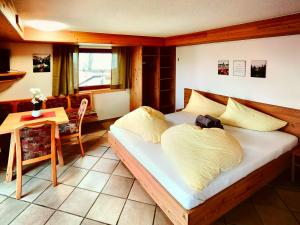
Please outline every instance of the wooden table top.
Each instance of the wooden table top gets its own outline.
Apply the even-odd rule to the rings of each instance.
[[[11,133],[18,127],[29,123],[46,121],[47,120],[56,122],[57,124],[61,124],[69,122],[68,116],[67,115],[63,107],[58,107],[60,108],[56,108],[44,109],[43,112],[49,112],[54,111],[56,115],[54,116],[56,117],[50,117],[37,119],[25,121],[21,121],[21,117],[25,115],[31,115],[31,111],[22,112],[14,113],[10,113],[3,122],[0,127],[0,134]]]

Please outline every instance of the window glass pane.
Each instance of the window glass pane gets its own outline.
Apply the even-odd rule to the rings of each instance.
[[[111,74],[112,54],[110,53],[79,53],[79,86],[82,87],[88,86],[105,85],[109,85],[111,82]]]

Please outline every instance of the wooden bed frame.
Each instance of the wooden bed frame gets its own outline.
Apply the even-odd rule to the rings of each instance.
[[[203,203],[193,209],[187,210],[180,205],[161,185],[125,148],[111,133],[108,134],[109,142],[112,148],[126,166],[132,173],[142,186],[175,225],[209,225],[250,196],[262,187],[268,183],[289,167],[291,160],[291,150],[253,172],[207,200]],[[293,109],[277,106],[234,98],[238,101],[250,107],[284,120],[289,124],[282,130],[300,137],[300,110]],[[211,99],[226,105],[228,97],[210,93],[199,91],[198,92]],[[184,105],[188,104],[192,89],[184,89]]]

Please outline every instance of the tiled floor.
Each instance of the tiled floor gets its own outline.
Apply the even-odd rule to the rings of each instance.
[[[52,187],[49,162],[38,165],[26,171],[23,180],[23,195],[22,200],[15,200],[15,181],[8,183],[4,183],[5,171],[1,169],[0,176],[0,225],[10,224],[15,225],[81,225],[102,225],[106,224],[131,225],[173,225],[162,211],[134,178],[108,146],[106,133],[101,133],[88,136],[84,144],[86,155],[83,159],[79,154],[79,149],[77,145],[67,145],[63,147],[65,163],[64,167],[58,167],[58,179],[60,184],[56,187]],[[289,183],[284,175],[223,216],[215,225],[300,225],[300,187]]]

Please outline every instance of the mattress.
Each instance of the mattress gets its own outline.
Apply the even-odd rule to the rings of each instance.
[[[288,151],[292,149],[297,145],[298,141],[297,137],[284,132],[277,131],[269,132],[262,132],[227,126],[223,128],[236,138],[240,143],[244,151],[244,157],[241,163],[236,167],[228,171],[223,172],[212,181],[206,188],[199,192],[192,189],[186,184],[171,161],[165,156],[160,144],[155,144],[146,142],[139,136],[129,131],[112,125],[110,131],[135,159],[139,161],[148,172],[186,209],[191,209],[201,204],[214,195],[220,192],[247,175]],[[184,123],[194,124],[197,115],[187,112],[176,112],[165,116],[172,126],[173,125]]]

